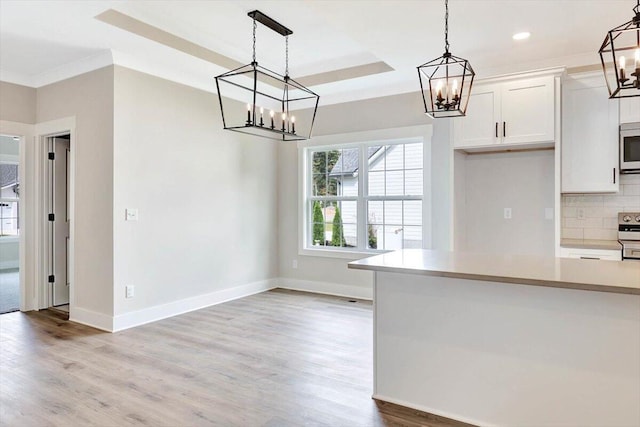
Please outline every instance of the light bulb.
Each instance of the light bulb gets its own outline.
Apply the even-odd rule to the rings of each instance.
[[[640,48],[637,48],[635,52],[635,68],[638,69],[640,68]]]
[[[456,96],[457,94],[458,88],[458,84],[457,80],[455,80],[453,81],[452,90],[453,96]]]
[[[620,55],[619,62],[620,69],[625,69],[626,61],[625,57]]]
[[[295,116],[292,116],[291,118],[291,122],[294,123],[295,123]]]
[[[250,111],[251,109],[251,104],[248,103],[247,106],[247,110]]]
[[[282,120],[285,121],[286,119],[286,113],[282,113]]]
[[[271,110],[270,113],[270,117],[273,118],[275,113],[274,114],[274,110]]]

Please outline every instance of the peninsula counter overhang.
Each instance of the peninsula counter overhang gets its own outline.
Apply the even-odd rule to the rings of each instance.
[[[506,255],[463,252],[451,252],[417,249],[404,249],[367,258],[349,263],[348,268],[374,271],[434,276],[506,283],[614,293],[640,295],[640,262],[632,260],[622,261],[605,261],[548,257],[528,255]]]

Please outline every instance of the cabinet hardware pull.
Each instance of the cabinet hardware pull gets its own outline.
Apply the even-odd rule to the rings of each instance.
[[[613,171],[613,184],[617,183],[616,182],[616,169],[614,166]]]
[[[591,257],[581,256],[580,259],[587,259],[596,260],[600,260],[600,258],[598,257]]]
[[[498,128],[499,124],[497,121],[495,124],[495,137],[498,138]]]
[[[507,121],[503,122],[503,137],[506,137],[506,122]]]

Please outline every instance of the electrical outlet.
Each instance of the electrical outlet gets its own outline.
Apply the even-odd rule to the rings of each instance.
[[[582,208],[578,208],[577,211],[577,218],[580,219],[585,219],[585,210]]]
[[[132,285],[127,285],[125,288],[125,297],[128,299],[133,298],[135,294],[134,286]]]
[[[504,219],[512,219],[512,209],[510,208],[504,208]]]
[[[293,259],[292,263],[292,267],[293,269],[297,269],[298,267],[298,263],[297,259]]]
[[[552,208],[545,208],[545,219],[548,220],[553,220],[554,216],[554,209]]]

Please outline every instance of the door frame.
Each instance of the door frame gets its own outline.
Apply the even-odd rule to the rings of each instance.
[[[63,135],[70,135],[70,154],[69,173],[70,179],[68,196],[70,209],[69,216],[69,251],[68,255],[69,309],[70,317],[75,305],[74,291],[75,279],[75,220],[76,152],[76,124],[75,116],[36,124],[35,138],[36,144],[36,156],[35,179],[37,188],[36,193],[37,229],[37,267],[36,272],[37,284],[37,309],[48,309],[52,303],[50,288],[48,281],[49,267],[48,247],[49,243],[49,224],[48,217],[49,209],[48,200],[49,194],[47,185],[49,181],[48,170],[48,161],[47,154],[49,150],[48,138]]]

